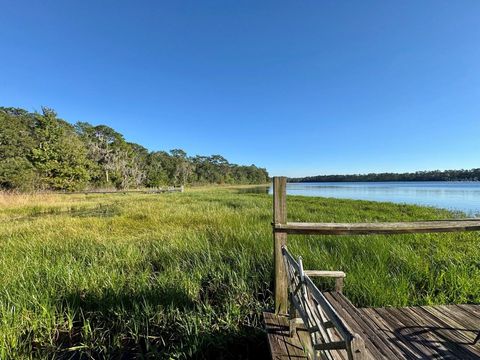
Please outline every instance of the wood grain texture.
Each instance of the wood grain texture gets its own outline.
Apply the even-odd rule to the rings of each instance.
[[[365,344],[365,359],[436,359],[467,360],[480,359],[480,341],[475,341],[480,334],[480,305],[447,305],[407,307],[395,308],[391,307],[381,308],[357,308],[342,294],[335,292],[328,292],[323,294],[352,330],[359,335]],[[339,351],[331,350],[332,359],[346,359],[347,355],[344,350]],[[288,333],[288,320],[286,316],[282,323],[285,329],[285,333]],[[341,338],[337,335],[332,339],[337,341]],[[290,357],[275,357],[285,359]],[[289,341],[295,342],[295,338]],[[295,346],[301,346],[299,342]],[[285,338],[282,343],[285,344]]]
[[[305,275],[309,276],[310,277],[324,277],[341,278],[345,278],[346,276],[345,272],[341,271],[335,271],[315,270],[304,270]]]
[[[287,276],[282,254],[282,247],[286,245],[287,241],[287,233],[285,232],[274,231],[274,263],[275,285],[274,293],[275,307],[275,312],[278,314],[286,314],[288,305],[287,296]],[[273,221],[277,224],[287,224],[286,192],[286,177],[275,177],[273,181]]]
[[[273,359],[283,360],[290,359],[296,359],[300,360],[309,358],[304,351],[299,338],[295,332],[294,336],[290,336],[289,331],[289,324],[288,317],[268,312],[263,313],[265,326],[270,352]]]
[[[364,341],[361,336],[352,331],[328,300],[318,289],[310,278],[308,273],[303,270],[303,265],[300,257],[297,262],[288,251],[285,246],[282,251],[286,267],[289,286],[290,301],[294,308],[301,318],[306,330],[311,333],[311,337],[307,343],[312,346],[307,351],[312,358],[315,358],[315,353],[321,355],[320,358],[330,360],[339,357],[334,355],[346,355],[348,359],[362,360],[368,358],[366,354]],[[331,277],[333,274],[336,279],[343,280],[345,275],[343,272],[321,271],[312,272],[317,275],[327,275]],[[337,288],[341,288],[343,284],[337,284]]]
[[[370,329],[374,329],[375,334],[384,344],[380,347],[376,341],[372,344],[381,350],[391,349],[391,353],[387,356],[381,358],[391,359],[480,359],[480,342],[475,343],[475,339],[480,331],[480,319],[470,314],[480,311],[480,305],[446,305],[440,306],[407,307],[399,308],[360,308],[355,311],[359,318],[368,319]],[[367,347],[372,345],[367,342]],[[369,329],[363,329],[366,333]]]
[[[274,231],[280,233],[312,235],[318,234],[327,235],[357,235],[380,234],[398,234],[421,233],[451,232],[468,231],[476,231],[480,230],[480,219],[464,219],[460,220],[425,221],[417,222],[401,222],[369,223],[302,223],[298,222],[274,223]]]

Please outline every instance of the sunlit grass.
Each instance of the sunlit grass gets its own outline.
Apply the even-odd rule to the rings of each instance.
[[[98,358],[138,358],[141,354],[169,358],[214,357],[220,354],[226,358],[251,357],[266,350],[261,327],[261,311],[272,306],[272,268],[271,197],[267,195],[242,193],[230,188],[210,188],[174,194],[14,195],[0,194],[0,358],[49,358],[55,357]],[[347,272],[345,294],[359,306],[375,306],[480,302],[480,236],[475,233],[454,234],[353,237],[291,236],[288,247],[296,255],[303,255],[305,268],[343,270]],[[430,208],[358,201],[295,197],[289,197],[289,219],[300,221],[369,221],[434,219],[452,217],[451,213]]]

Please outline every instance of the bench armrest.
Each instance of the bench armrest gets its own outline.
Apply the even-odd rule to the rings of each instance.
[[[344,283],[344,279],[346,276],[345,272],[339,271],[333,271],[313,270],[304,270],[304,274],[310,277],[328,277],[335,278],[335,291],[342,293],[343,291]]]
[[[305,275],[309,276],[310,277],[326,277],[341,278],[345,278],[346,274],[344,272],[340,271],[333,271],[313,270],[304,270]]]

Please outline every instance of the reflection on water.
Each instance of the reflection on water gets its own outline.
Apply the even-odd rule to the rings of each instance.
[[[433,206],[447,209],[464,211],[470,215],[480,214],[480,182],[362,182],[327,182],[323,183],[287,183],[287,193],[292,195],[315,196],[391,202]],[[270,187],[269,193],[272,193],[272,188]]]

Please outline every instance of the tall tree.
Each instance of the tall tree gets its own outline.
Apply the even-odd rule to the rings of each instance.
[[[35,114],[35,135],[37,139],[37,147],[32,150],[32,163],[39,172],[43,185],[47,188],[57,190],[75,190],[84,187],[90,178],[87,170],[88,162],[86,155],[87,151],[85,146],[76,135],[71,126],[57,118],[55,112],[48,108],[44,107],[41,114]]]
[[[193,168],[192,164],[185,151],[180,149],[174,149],[169,152],[173,158],[175,166],[175,172],[173,177],[173,181],[175,185],[183,185],[187,183],[191,176],[193,172]]]
[[[167,152],[163,151],[159,151],[150,153],[147,158],[146,173],[146,185],[150,187],[157,187],[170,184],[170,180],[172,177],[174,165],[171,156]]]
[[[8,189],[14,189],[29,190],[34,188],[37,177],[36,171],[30,160],[35,143],[33,136],[33,121],[31,116],[25,110],[13,108],[0,108],[0,187]]]
[[[116,171],[118,167],[119,150],[124,147],[125,141],[122,135],[110,127],[103,125],[93,126],[85,122],[78,122],[75,126],[76,131],[87,145],[88,149],[88,156],[97,166],[97,170],[94,177],[94,181],[98,184],[110,184],[111,180],[111,173]]]

